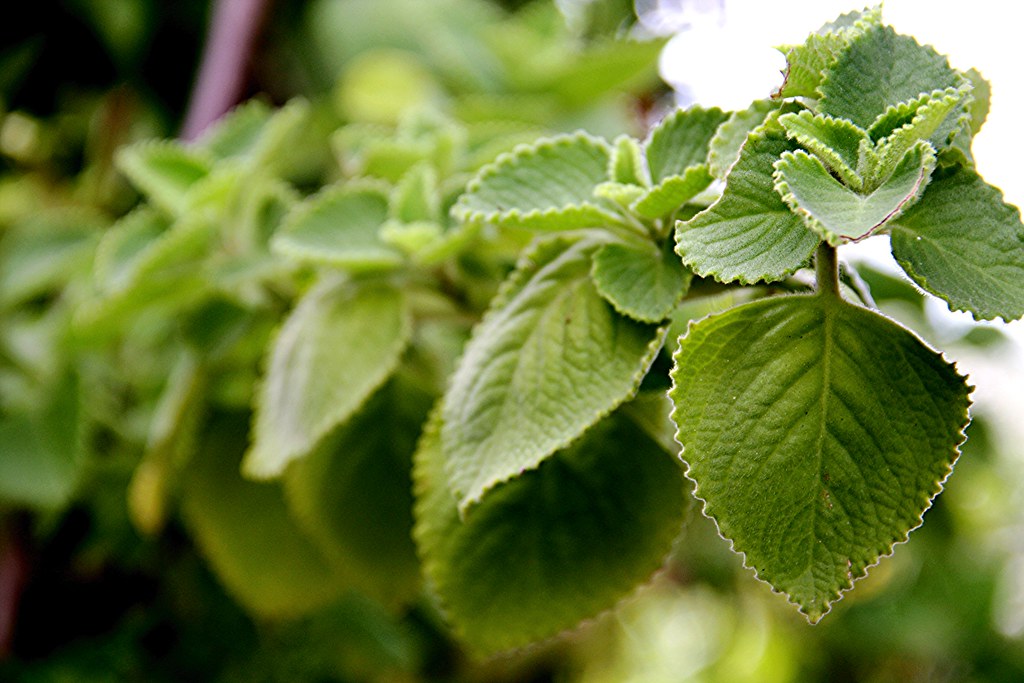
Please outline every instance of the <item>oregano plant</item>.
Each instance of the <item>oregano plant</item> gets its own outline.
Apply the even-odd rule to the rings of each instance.
[[[260,623],[293,620],[367,597],[382,614],[436,610],[467,650],[484,657],[549,639],[613,608],[657,573],[673,550],[704,542],[686,521],[703,511],[745,565],[814,622],[918,525],[954,467],[968,425],[971,387],[952,362],[910,330],[879,312],[856,270],[840,258],[844,244],[887,238],[896,261],[918,287],[979,320],[1024,318],[1024,223],[975,167],[970,146],[988,111],[988,85],[977,72],[956,70],[936,51],[884,24],[878,8],[845,14],[784,51],[788,63],[778,88],[739,112],[697,105],[669,112],[645,134],[573,131],[581,106],[649,73],[660,45],[598,42],[524,56],[523,49],[547,45],[556,19],[535,8],[507,30],[480,31],[464,64],[437,45],[446,79],[471,93],[443,108],[417,100],[396,109],[353,77],[338,96],[346,115],[324,115],[324,103],[297,99],[277,110],[256,101],[242,105],[192,142],[150,141],[122,147],[113,158],[143,201],[118,219],[66,217],[43,242],[5,248],[32,256],[63,243],[65,259],[20,277],[0,258],[4,305],[44,306],[55,281],[60,345],[73,338],[65,363],[27,403],[31,419],[2,418],[0,431],[27,456],[0,461],[17,473],[45,466],[47,477],[4,477],[0,497],[38,508],[58,508],[73,497],[87,442],[108,439],[133,455],[124,499],[137,531],[151,536],[178,520],[228,594]],[[417,81],[423,66],[389,52],[366,57],[370,66]],[[522,112],[505,111],[508,96],[530,100]],[[48,441],[59,442],[60,459],[46,460]]]

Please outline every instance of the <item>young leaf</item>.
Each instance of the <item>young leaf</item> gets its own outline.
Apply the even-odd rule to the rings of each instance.
[[[871,235],[915,201],[924,189],[935,163],[935,153],[927,142],[922,141],[907,152],[888,180],[870,194],[861,195],[846,187],[833,177],[819,159],[801,150],[784,153],[775,165],[776,190],[795,212],[807,217],[809,226],[834,246],[847,242],[856,242]]]
[[[801,45],[778,48],[786,55],[787,65],[782,86],[773,94],[774,98],[804,97],[815,98],[819,96],[818,89],[825,73],[852,38],[868,27],[881,25],[881,9],[876,7],[860,12],[853,12],[842,15],[838,19],[823,26]]]
[[[410,314],[402,291],[384,283],[357,283],[326,276],[305,295],[290,315],[271,347],[265,376],[257,396],[253,445],[245,457],[244,470],[248,476],[262,478],[280,475],[288,463],[309,453],[328,432],[346,421],[387,378],[395,368],[411,334]]]
[[[677,210],[691,199],[709,186],[713,179],[707,170],[707,166],[703,164],[689,168],[681,175],[673,176],[665,179],[636,199],[631,206],[632,211],[645,218],[653,219],[663,217]]]
[[[734,112],[721,124],[709,143],[708,164],[709,171],[714,178],[721,180],[725,178],[729,170],[739,157],[741,148],[749,133],[763,124],[767,116],[781,106],[779,102],[765,99],[756,101],[745,110]]]
[[[622,135],[615,140],[610,163],[608,176],[616,183],[647,187],[651,183],[650,173],[645,162],[641,146],[635,139],[627,135]]]
[[[252,612],[270,618],[296,617],[308,613],[337,599],[344,590],[331,566],[290,517],[280,485],[276,483],[258,483],[245,480],[239,475],[239,461],[248,430],[248,422],[244,416],[223,416],[214,421],[200,442],[201,450],[186,469],[182,484],[182,513],[199,547],[228,591]]]
[[[404,262],[402,253],[381,240],[379,233],[381,227],[388,218],[388,196],[382,191],[370,185],[342,185],[322,192],[290,213],[281,229],[272,240],[272,248],[278,253],[305,261],[339,267],[358,272],[393,268]]]
[[[679,530],[686,505],[684,483],[679,464],[629,419],[614,415],[586,432],[580,442],[551,456],[537,468],[495,488],[462,519],[457,499],[447,488],[445,455],[436,418],[430,421],[415,456],[416,523],[415,536],[426,575],[456,633],[475,651],[486,654],[523,646],[571,628],[581,620],[608,609],[659,568]]]
[[[911,37],[897,34],[890,26],[874,26],[856,36],[828,71],[820,87],[821,95],[818,105],[819,112],[838,118],[845,118],[862,128],[868,129],[889,106],[918,98],[921,94],[949,88],[959,88],[964,82],[964,77],[950,67],[947,60],[930,47],[920,45]]]
[[[977,318],[1015,320],[1024,315],[1024,230],[1018,209],[1005,203],[999,190],[985,182],[975,171],[961,167],[951,174],[933,179],[919,202],[894,221],[891,228],[891,244],[894,257],[918,285],[948,302],[952,308],[971,312]]]
[[[597,226],[621,222],[614,212],[598,204],[593,195],[596,186],[608,180],[611,152],[606,142],[582,133],[541,140],[533,146],[521,147],[511,154],[503,155],[494,163],[483,168],[453,209],[455,217],[464,222],[552,230]]]
[[[883,179],[892,171],[910,148],[922,140],[929,140],[935,149],[940,151],[950,143],[951,133],[955,132],[948,122],[951,116],[955,119],[966,115],[963,110],[962,103],[969,95],[967,86],[963,86],[959,89],[949,88],[923,95],[912,103],[913,115],[910,120],[878,139],[876,150],[878,158],[878,176]],[[871,126],[871,134],[876,137],[891,125],[884,114]],[[880,121],[886,122],[879,126]]]
[[[760,127],[748,135],[738,159],[729,172],[723,194],[713,205],[690,220],[678,222],[676,228],[676,250],[686,264],[703,277],[714,277],[723,282],[738,281],[745,284],[779,280],[806,264],[820,239],[807,228],[800,216],[794,214],[775,191],[771,176],[773,165],[783,152],[796,150],[796,144],[786,138],[780,126]]]
[[[537,466],[555,451],[569,443],[634,393],[662,343],[665,330],[621,316],[599,294],[590,278],[591,257],[599,245],[594,241],[557,239],[540,243],[527,253],[497,296],[495,304],[474,331],[444,398],[442,438],[449,470],[449,482],[463,512],[496,485]]]
[[[831,603],[918,525],[956,459],[968,420],[969,388],[954,368],[907,330],[880,315],[831,297],[798,295],[757,301],[693,323],[675,355],[672,396],[677,435],[706,514],[715,519],[721,532],[762,580],[784,593],[814,622],[827,612]]]
[[[722,122],[727,118],[727,114],[716,108],[704,109],[696,105],[686,109],[680,109],[666,117],[654,128],[644,147],[653,183],[657,184],[669,178],[684,175],[689,168],[707,164],[709,143]]]
[[[339,574],[339,580],[388,604],[406,601],[416,596],[419,588],[419,567],[412,539],[412,508],[411,477],[412,457],[420,430],[430,408],[430,399],[407,384],[392,383],[383,388],[347,423],[323,441],[309,456],[294,463],[286,470],[284,481],[286,498],[298,522]]]
[[[404,223],[425,222],[437,222],[441,220],[440,199],[437,174],[432,167],[426,164],[420,164],[406,173],[395,187],[391,195],[389,216]]]
[[[824,163],[830,171],[838,175],[847,186],[856,191],[862,190],[864,179],[858,172],[861,166],[861,145],[872,142],[866,131],[843,119],[837,119],[805,110],[798,113],[793,113],[780,116],[778,120],[785,130],[788,136],[810,151]]]
[[[651,243],[646,249],[620,243],[611,243],[600,246],[594,255],[591,274],[598,292],[620,313],[643,322],[659,322],[664,320],[684,295],[693,274],[683,267],[678,257],[671,249],[659,249]]]
[[[185,147],[179,143],[170,141],[149,141],[120,149],[116,159],[119,170],[144,194],[155,204],[176,217],[185,212],[187,194],[192,185],[209,173],[213,164],[212,159],[202,151]]]

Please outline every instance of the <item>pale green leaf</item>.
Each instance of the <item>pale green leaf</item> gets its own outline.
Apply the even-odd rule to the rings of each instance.
[[[594,196],[594,187],[608,180],[611,151],[606,141],[581,133],[542,140],[532,146],[521,147],[483,168],[454,207],[453,213],[461,222],[554,230],[615,224],[622,221],[615,212],[599,203]]]
[[[288,463],[306,455],[333,429],[347,420],[387,378],[395,368],[411,334],[410,314],[402,291],[383,283],[358,283],[326,276],[305,295],[289,316],[271,347],[265,376],[258,390],[253,444],[246,456],[244,468],[247,475],[262,478],[280,475]]]
[[[347,184],[324,190],[291,212],[271,242],[272,249],[276,252],[299,260],[339,267],[356,272],[394,268],[403,262],[403,255],[380,238],[380,228],[388,218],[388,195],[378,188],[363,184]]]
[[[891,27],[874,26],[856,36],[828,71],[820,89],[822,96],[818,105],[819,112],[838,118],[845,118],[866,129],[892,105],[916,99],[922,94],[949,88],[959,88],[964,82],[964,77],[950,67],[946,58],[930,47],[920,45],[911,37],[897,34]]]
[[[795,212],[807,217],[809,226],[832,245],[858,241],[871,235],[911,205],[923,192],[935,163],[935,154],[928,142],[922,141],[906,153],[888,180],[870,194],[862,195],[846,187],[833,177],[819,159],[801,150],[784,153],[775,165],[776,190]]]
[[[805,110],[798,113],[791,113],[779,117],[778,122],[785,129],[788,136],[813,153],[819,159],[849,187],[858,191],[862,188],[865,179],[860,175],[862,147],[864,143],[870,144],[871,140],[867,132],[848,121],[814,113],[809,110]]]
[[[709,170],[713,177],[721,180],[725,178],[729,170],[739,157],[741,148],[749,133],[764,123],[767,116],[781,107],[780,102],[766,99],[754,101],[746,110],[734,112],[721,124],[710,141],[708,158]]]
[[[785,594],[814,622],[827,612],[831,603],[916,526],[953,466],[968,420],[969,388],[953,367],[908,331],[885,317],[831,297],[796,295],[747,304],[692,325],[676,353],[671,393],[680,444],[706,514],[715,519],[722,534],[760,578]]]
[[[909,149],[922,140],[929,140],[935,149],[940,151],[950,143],[950,133],[955,132],[948,120],[953,117],[954,122],[965,115],[962,104],[969,95],[969,86],[963,86],[959,89],[950,88],[940,91],[935,91],[920,97],[911,104],[913,115],[910,119],[879,138],[876,145],[879,178],[883,178],[892,172]],[[897,121],[888,121],[882,126],[878,125],[880,120],[876,119],[871,128],[872,135],[876,137]],[[886,120],[886,115],[882,114],[881,120]]]
[[[666,216],[679,209],[688,201],[707,188],[713,180],[707,169],[706,163],[688,168],[682,175],[668,177],[636,199],[631,206],[631,210],[642,217],[653,219]]]
[[[727,118],[727,114],[716,108],[704,109],[695,105],[687,109],[680,109],[664,118],[652,131],[649,139],[645,142],[644,149],[653,183],[657,184],[669,178],[684,175],[690,167],[706,165],[709,151],[709,145],[719,126]]]
[[[156,205],[173,215],[180,215],[186,210],[186,196],[192,185],[207,175],[213,166],[213,159],[202,150],[186,147],[180,143],[168,140],[142,142],[120,149],[116,156],[117,168],[145,195]]]
[[[455,632],[473,650],[483,655],[522,646],[555,635],[612,606],[660,567],[680,527],[687,500],[679,464],[633,423],[616,414],[586,432],[580,442],[547,458],[539,467],[494,489],[462,519],[457,498],[447,489],[446,464],[436,419],[429,423],[415,456],[416,522],[415,534],[426,576]]]
[[[390,218],[406,223],[423,222],[439,222],[441,218],[440,197],[437,174],[435,170],[427,164],[420,164],[407,172],[395,187],[390,198]]]
[[[651,180],[649,171],[643,155],[643,149],[638,141],[627,135],[622,135],[614,141],[608,176],[615,183],[646,187],[650,185]]]
[[[654,243],[643,247],[618,243],[610,243],[602,246],[595,252],[591,272],[597,290],[617,311],[634,319],[646,322],[659,322],[664,320],[684,295],[693,274],[685,268],[669,244],[667,249],[659,249]]]
[[[614,203],[624,208],[629,208],[633,206],[637,200],[647,194],[647,192],[644,187],[629,183],[622,183],[609,181],[597,185],[594,190],[594,197],[601,199],[605,199]]]
[[[266,124],[274,111],[262,100],[252,99],[236,107],[205,130],[195,144],[199,148],[206,150],[218,160],[248,156],[257,145]]]
[[[859,12],[850,12],[823,26],[800,45],[779,48],[787,58],[787,68],[784,74],[784,82],[772,97],[778,98],[801,97],[817,98],[824,74],[853,37],[869,27],[881,24],[881,12],[879,6]]]
[[[986,183],[975,171],[961,167],[949,175],[933,179],[919,202],[894,221],[891,230],[892,254],[907,273],[923,288],[948,302],[952,308],[971,312],[976,318],[1013,320],[1024,316],[1024,230],[1018,209],[1005,203],[1000,190]]]
[[[306,614],[337,599],[343,590],[332,567],[291,518],[279,483],[257,483],[243,479],[239,473],[239,462],[248,432],[248,420],[243,416],[217,418],[202,437],[200,450],[185,471],[181,491],[181,502],[184,518],[199,548],[228,592],[252,613],[269,618],[292,618]]]
[[[351,420],[328,437],[307,457],[291,464],[284,476],[286,498],[298,522],[339,573],[339,580],[389,605],[413,599],[418,594],[420,569],[412,539],[412,457],[420,430],[430,408],[430,399],[410,385],[392,382],[381,389]]]
[[[774,164],[783,152],[796,150],[795,143],[787,139],[780,127],[773,126],[756,130],[749,134],[741,150],[740,156],[729,172],[723,194],[713,205],[690,220],[678,222],[676,228],[676,250],[685,264],[698,274],[725,282],[738,281],[745,284],[778,280],[793,272],[807,262],[820,240],[782,200],[775,190],[771,175]]]
[[[442,441],[448,457],[450,483],[463,512],[496,485],[537,466],[555,451],[565,446],[634,393],[663,341],[663,330],[619,315],[598,293],[590,276],[591,258],[599,243],[559,239],[543,242],[526,253],[496,299],[495,304],[474,331],[444,398]]]

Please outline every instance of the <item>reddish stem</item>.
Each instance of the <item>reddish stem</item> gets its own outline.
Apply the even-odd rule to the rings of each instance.
[[[15,531],[9,528],[0,528],[0,660],[9,654],[13,638],[19,600],[27,577],[28,565],[26,554]]]
[[[265,15],[270,4],[268,0],[215,0],[214,8],[200,67],[192,93],[181,136],[185,140],[194,140],[209,126],[236,105],[243,95],[250,58]]]

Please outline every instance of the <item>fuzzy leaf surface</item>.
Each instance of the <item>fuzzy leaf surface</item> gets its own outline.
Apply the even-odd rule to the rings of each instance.
[[[738,281],[745,284],[781,279],[806,263],[820,239],[806,227],[802,218],[791,211],[775,190],[771,176],[773,165],[784,152],[796,150],[796,144],[786,138],[779,126],[758,129],[749,134],[738,159],[729,172],[723,194],[712,206],[689,220],[676,225],[676,250],[685,264],[698,274],[725,282]]]
[[[309,262],[342,267],[355,271],[364,271],[390,268],[403,263],[403,254],[380,239],[380,228],[388,220],[388,195],[375,188],[346,186],[325,191],[291,213],[272,242],[272,248],[283,255]]]
[[[542,242],[526,254],[497,297],[497,303],[473,332],[444,399],[442,439],[449,470],[449,485],[456,493],[462,510],[479,501],[490,488],[535,467],[554,452],[565,446],[634,393],[663,341],[664,329],[621,316],[598,292],[590,276],[591,258],[598,244],[589,240],[570,242],[561,239]]]
[[[862,144],[870,144],[871,140],[866,131],[845,120],[805,111],[783,115],[779,119],[779,123],[786,131],[787,135],[812,152],[833,172],[837,174],[845,184],[858,191],[862,187],[863,179],[859,173]]]
[[[683,476],[675,458],[667,454],[632,421],[616,414],[587,431],[578,443],[551,456],[537,468],[497,487],[462,519],[457,499],[447,487],[445,455],[436,419],[429,424],[415,456],[416,523],[415,536],[426,575],[456,633],[477,653],[487,654],[522,646],[557,634],[614,605],[661,566],[681,525],[686,500]]]
[[[896,216],[919,197],[927,183],[935,163],[935,155],[929,144],[922,141],[907,153],[887,181],[868,195],[862,195],[846,187],[832,176],[819,159],[801,150],[784,153],[775,166],[776,189],[794,211],[808,218],[808,225],[833,245],[861,240],[869,236]]]
[[[709,142],[708,167],[713,177],[720,180],[725,178],[729,170],[739,157],[741,148],[749,133],[763,124],[769,114],[780,108],[780,103],[766,99],[754,101],[746,110],[733,112],[719,127],[715,134]]]
[[[693,274],[685,268],[672,250],[659,249],[651,243],[647,249],[619,243],[611,243],[602,246],[595,252],[591,272],[597,290],[617,311],[636,320],[647,322],[660,322],[666,318],[685,293]]]
[[[705,511],[759,577],[787,596],[814,623],[855,580],[916,528],[954,463],[968,421],[969,388],[955,368],[906,329],[875,313],[826,296],[787,296],[747,304],[692,324],[676,352],[671,393],[678,438]]]
[[[116,159],[118,169],[144,194],[155,204],[173,215],[181,215],[187,208],[187,196],[190,188],[209,173],[212,167],[212,159],[202,151],[188,148],[174,141],[150,141],[136,144],[119,150]]]
[[[695,105],[687,109],[680,109],[666,117],[652,130],[649,140],[645,144],[645,152],[653,183],[659,183],[670,177],[683,175],[689,168],[706,164],[710,142],[722,122],[729,116],[718,108],[705,109]]]
[[[891,105],[915,99],[923,93],[960,87],[965,79],[950,67],[946,58],[930,47],[920,45],[911,37],[898,34],[889,26],[874,26],[855,37],[828,71],[820,89],[822,95],[818,105],[819,112],[838,118],[846,118],[865,130]]]
[[[608,175],[612,153],[606,141],[581,133],[542,140],[532,146],[521,147],[484,168],[468,187],[453,209],[454,215],[464,222],[554,230],[598,226],[619,221],[615,213],[600,204],[593,196],[595,187],[610,179]]]
[[[402,291],[384,283],[358,284],[329,277],[322,280],[304,296],[289,316],[271,347],[265,376],[258,390],[253,444],[246,456],[244,467],[246,474],[257,478],[273,477],[282,473],[289,462],[307,455],[327,433],[350,417],[387,378],[395,368],[411,334],[410,314]]]
[[[894,221],[891,230],[891,243],[893,255],[910,277],[924,289],[947,301],[953,309],[971,312],[976,318],[1013,320],[1024,316],[1024,232],[1019,209],[1004,202],[1001,191],[987,183],[973,170],[961,167],[950,175],[933,179],[919,202]]]
[[[668,177],[636,199],[630,207],[635,213],[645,218],[653,219],[666,216],[679,209],[689,200],[708,187],[713,179],[709,173],[705,164],[689,167],[682,175]]]

